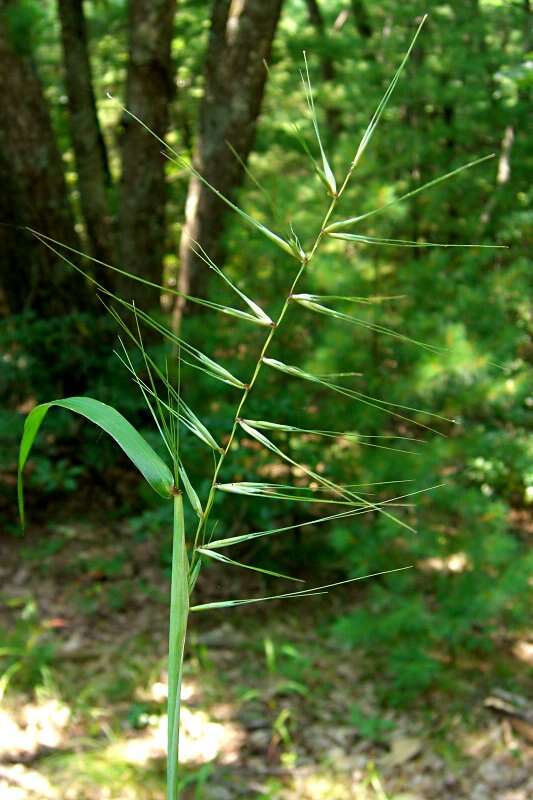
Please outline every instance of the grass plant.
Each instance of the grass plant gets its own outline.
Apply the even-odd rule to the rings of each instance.
[[[365,446],[398,449],[412,455],[418,440],[407,436],[388,437],[366,436],[362,433],[300,428],[276,421],[249,419],[246,414],[249,399],[263,370],[275,370],[339,394],[425,429],[432,418],[437,426],[444,418],[407,405],[399,406],[274,359],[270,353],[278,332],[294,308],[301,307],[343,323],[369,327],[376,333],[396,337],[411,345],[434,348],[391,329],[336,310],[332,303],[380,303],[384,297],[325,297],[302,293],[301,285],[321,245],[329,239],[341,239],[366,246],[439,247],[447,244],[375,238],[345,231],[364,219],[485,161],[489,156],[472,161],[368,213],[335,221],[338,204],[376,128],[425,21],[424,16],[397,71],[375,111],[343,179],[338,183],[322,142],[306,59],[302,79],[320,160],[316,161],[306,145],[306,150],[325,192],[325,210],[314,235],[306,247],[291,227],[287,236],[274,232],[208,185],[246,223],[280,248],[296,264],[278,316],[274,319],[230,279],[197,242],[193,247],[209,269],[231,289],[244,309],[182,294],[187,301],[265,329],[265,335],[250,375],[241,380],[211,355],[207,355],[180,334],[125,299],[116,296],[71,260],[76,256],[88,257],[35,230],[31,232],[46,246],[93,283],[125,337],[140,350],[144,364],[143,377],[136,372],[124,344],[117,354],[143,395],[168,458],[164,461],[130,423],[115,409],[90,397],[72,397],[38,405],[27,417],[19,454],[19,510],[24,522],[23,471],[39,428],[50,408],[61,407],[85,417],[113,437],[152,488],[166,502],[173,503],[173,539],[168,662],[168,739],[167,800],[177,800],[180,793],[178,768],[181,680],[189,614],[283,598],[298,600],[326,593],[329,589],[372,576],[366,575],[311,588],[296,589],[264,597],[240,598],[192,605],[190,599],[203,564],[209,559],[289,580],[299,580],[256,565],[240,563],[219,551],[261,537],[290,532],[307,524],[318,524],[368,513],[379,514],[412,531],[402,512],[416,493],[399,489],[391,499],[373,501],[366,496],[369,487],[337,484],[321,472],[295,460],[274,442],[275,434],[355,438]],[[301,523],[214,539],[210,524],[215,499],[226,492],[287,502],[330,504],[343,510]],[[217,442],[197,413],[185,402],[180,386],[181,365],[193,367],[239,392],[223,445]],[[308,486],[236,481],[224,473],[228,454],[243,433],[309,479]],[[206,465],[212,464],[208,491],[199,496],[186,470],[187,455],[180,443],[180,431],[187,428],[208,451]],[[157,364],[143,344],[142,327],[151,329],[170,343],[176,356],[174,364]],[[206,183],[190,163],[160,140],[169,158]],[[188,502],[197,520],[195,530],[186,532],[184,502]],[[131,274],[131,278],[152,287],[150,282]],[[106,264],[117,273],[127,275],[124,270]],[[179,295],[177,291],[160,286],[161,290]]]

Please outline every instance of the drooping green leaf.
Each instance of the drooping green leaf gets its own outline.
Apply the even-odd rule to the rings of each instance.
[[[174,482],[172,473],[168,467],[135,428],[114,408],[95,399],[87,397],[70,397],[39,405],[32,410],[26,420],[19,455],[18,481],[19,510],[22,523],[24,520],[23,481],[23,470],[36,436],[44,418],[49,409],[54,406],[64,408],[85,417],[110,435],[122,449],[156,492],[166,499],[172,498]]]

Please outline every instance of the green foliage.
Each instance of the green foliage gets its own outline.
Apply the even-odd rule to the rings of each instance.
[[[9,686],[13,686],[25,691],[30,691],[45,684],[51,666],[55,658],[55,648],[49,632],[42,624],[35,602],[30,598],[21,598],[7,602],[7,606],[15,613],[15,624],[6,629],[0,627],[0,700]]]
[[[349,715],[350,721],[357,730],[361,737],[380,743],[385,743],[387,735],[395,728],[394,722],[380,717],[367,714],[357,705],[351,705]]]
[[[44,494],[52,494],[71,493],[77,491],[79,484],[79,479],[84,475],[85,471],[82,466],[72,464],[66,459],[53,460],[43,456],[33,459],[33,469],[30,481],[31,486]]]

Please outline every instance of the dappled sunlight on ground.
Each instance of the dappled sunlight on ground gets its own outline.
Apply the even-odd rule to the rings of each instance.
[[[252,701],[253,715],[243,715],[243,706],[235,702],[206,704],[200,676],[188,677],[183,684],[182,700],[181,759],[185,775],[190,775],[192,795],[207,800],[262,797],[272,800],[457,800],[526,800],[533,794],[533,750],[507,723],[488,716],[484,725],[469,731],[462,730],[460,718],[456,720],[455,752],[437,752],[443,746],[431,741],[420,720],[395,713],[390,719],[394,729],[378,743],[357,735],[353,727],[334,722],[348,695],[335,689],[330,693],[327,711],[308,702],[277,676],[258,672],[258,693]],[[44,692],[29,703],[22,695],[9,697],[0,714],[0,798],[8,800],[163,800],[166,729],[166,681],[157,679],[137,693],[152,700],[160,712],[149,714],[140,730],[126,726],[92,729],[89,719],[81,723],[66,704]],[[357,693],[369,715],[376,707],[370,685],[360,684]],[[231,642],[229,626],[225,630],[225,645]],[[327,673],[332,679],[335,669],[332,660]],[[345,679],[349,665],[340,664],[342,674]]]
[[[180,762],[187,765],[201,765],[216,760],[223,764],[230,764],[238,760],[239,750],[245,736],[244,730],[232,722],[213,721],[205,710],[190,709],[185,703],[181,711],[180,740]],[[143,765],[154,759],[164,759],[166,755],[167,715],[156,716],[145,729],[137,735],[125,737],[109,746],[108,752],[111,756],[132,764]],[[182,689],[182,704],[199,692],[192,681],[184,681]],[[165,685],[159,683],[152,687],[152,696],[160,697],[167,694]]]
[[[70,710],[66,705],[54,699],[46,699],[40,703],[27,703],[17,708],[7,709],[0,709],[0,761],[8,756],[11,758],[18,757],[22,759],[35,754],[40,749],[56,748],[63,743],[70,717]]]
[[[0,791],[2,800],[36,800],[36,798],[42,798],[42,800],[59,800],[60,796],[50,783],[42,774],[35,770],[26,767],[20,764],[5,766],[0,766]]]
[[[533,794],[533,746],[514,724],[484,706],[485,687],[492,686],[494,661],[472,656],[468,668],[478,694],[469,691],[470,706],[458,692],[426,694],[403,711],[382,700],[380,686],[360,653],[314,632],[325,630],[332,613],[308,605],[305,631],[298,611],[288,610],[281,616],[250,612],[243,616],[193,618],[182,687],[181,761],[185,800],[495,800],[528,800]],[[2,609],[6,624],[18,633],[19,671],[12,674],[0,711],[0,800],[164,800],[167,683],[165,654],[167,645],[166,595],[147,603],[144,593],[129,591],[128,602],[112,614],[104,603],[96,610],[82,610],[74,592],[57,592],[58,577],[40,573],[36,562],[25,562],[24,582],[36,587],[28,598]],[[495,654],[508,660],[514,673],[522,675],[533,657],[531,639],[524,630],[522,638],[504,639]],[[453,555],[420,563],[433,574],[459,573],[471,567],[460,548]],[[20,581],[14,568],[5,592],[10,599],[20,594]],[[162,577],[143,561],[138,570],[156,586]],[[75,555],[82,546],[86,552],[89,539],[69,538]],[[211,591],[219,591],[215,571],[211,572]],[[246,594],[259,593],[260,586],[246,584]],[[49,620],[63,620],[62,625],[49,625]]]

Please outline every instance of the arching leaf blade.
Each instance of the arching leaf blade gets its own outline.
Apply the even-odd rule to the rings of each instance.
[[[114,408],[93,398],[85,397],[70,397],[39,405],[32,410],[26,420],[19,454],[18,477],[18,489],[19,511],[22,525],[24,522],[23,470],[40,427],[49,409],[54,406],[63,408],[79,414],[95,424],[111,436],[117,443],[155,491],[161,496],[167,499],[171,498],[174,482],[171,470],[133,426]]]

